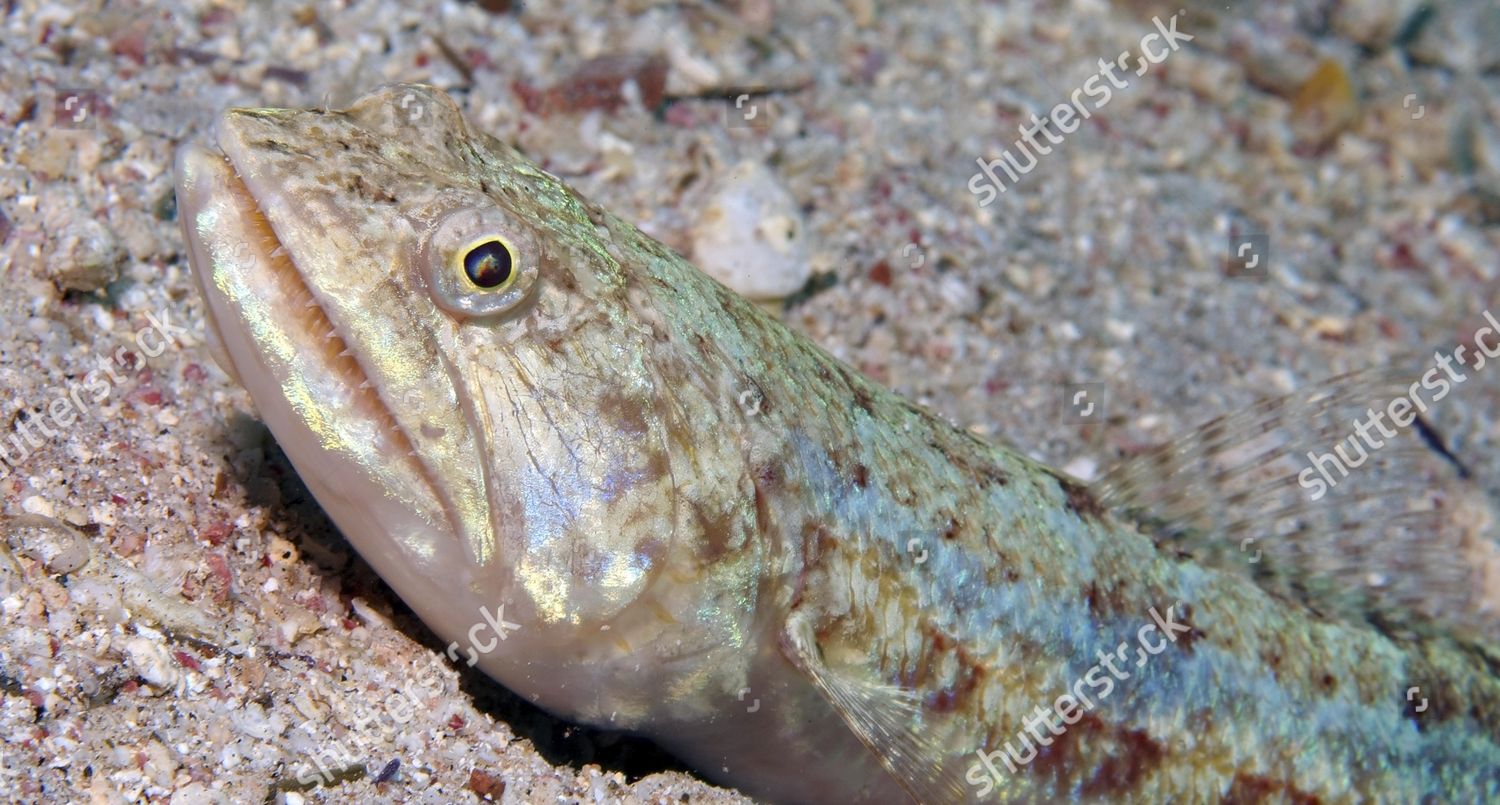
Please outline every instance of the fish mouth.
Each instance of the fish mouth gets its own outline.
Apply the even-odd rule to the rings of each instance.
[[[209,292],[210,276],[219,271],[260,271],[269,282],[260,284],[260,290],[273,292],[293,315],[296,326],[286,333],[313,353],[330,374],[342,380],[342,386],[356,390],[357,411],[379,422],[393,437],[403,435],[391,412],[372,385],[368,374],[350,349],[304,277],[293,255],[286,249],[260,203],[228,157],[197,145],[180,158],[197,164],[179,174],[178,197],[188,196],[187,220],[205,205],[194,202],[204,188],[192,178],[202,176],[206,167],[211,170],[218,199],[241,213],[231,227],[220,218],[217,237],[197,226],[188,226],[185,233],[191,254],[194,278],[204,298],[210,301],[206,308],[214,357],[225,371],[243,385],[246,374],[241,372],[235,358],[226,345],[225,331],[220,324],[223,313]]]
[[[425,526],[453,527],[436,484],[423,463],[415,459],[411,442],[354,351],[350,349],[252,189],[228,154],[193,143],[179,148],[176,167],[176,192],[192,275],[203,299],[210,352],[223,370],[249,391],[257,409],[303,478],[348,535],[351,530],[339,510],[373,500],[401,501]]]
[[[270,282],[260,289],[273,290],[298,314],[295,331],[301,344],[314,347],[330,370],[348,385],[370,391],[363,401],[388,418],[391,412],[369,387],[368,375],[350,351],[304,277],[292,254],[286,249],[258,201],[228,156],[197,145],[190,145],[180,154],[177,193],[186,208],[184,222],[194,280],[207,304],[205,308],[213,356],[223,370],[243,385],[243,376],[228,349],[219,305],[213,304],[209,284],[215,271],[261,271]],[[216,194],[215,202],[240,213],[233,222],[214,214],[213,229],[188,225],[195,213],[209,207],[205,194]],[[212,176],[212,187],[205,187],[204,175]]]

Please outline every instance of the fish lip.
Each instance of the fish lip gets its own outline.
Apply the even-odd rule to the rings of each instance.
[[[288,247],[278,228],[276,219],[255,186],[243,173],[232,148],[226,147],[228,122],[235,114],[268,112],[260,109],[229,109],[218,122],[216,143],[211,147],[200,143],[183,144],[177,155],[175,188],[179,201],[179,214],[192,268],[190,272],[203,300],[211,353],[224,371],[243,387],[249,388],[243,379],[251,376],[235,364],[209,290],[211,265],[209,243],[190,221],[204,193],[219,189],[235,194],[259,216],[257,231],[271,242],[260,244],[245,242],[257,270],[276,272],[282,286],[291,278],[298,284],[294,290],[302,292],[316,310],[323,333],[305,326],[300,334],[305,342],[333,338],[354,365],[356,374],[346,374],[343,380],[351,386],[367,385],[378,408],[378,416],[372,417],[373,423],[410,450],[410,442],[393,413],[388,401],[370,380],[371,376],[357,351],[344,342],[336,322],[329,314],[316,289],[308,280],[296,254]],[[228,171],[219,175],[219,186],[206,189],[190,186],[190,172],[184,168],[193,159],[218,160]],[[433,501],[443,500],[438,485],[421,461],[411,461]],[[446,506],[439,506],[451,528],[457,528]],[[291,271],[278,271],[276,264],[280,259]]]
[[[198,188],[190,184],[197,178],[189,166],[196,161],[226,161],[222,154],[196,142],[188,142],[179,147],[175,156],[174,169],[174,190],[178,212],[178,218],[188,255],[189,273],[203,303],[206,344],[215,363],[238,385],[245,386],[237,366],[225,344],[224,331],[209,299],[208,286],[199,267],[209,265],[206,245],[190,222],[193,217],[192,212],[200,206],[197,202]]]

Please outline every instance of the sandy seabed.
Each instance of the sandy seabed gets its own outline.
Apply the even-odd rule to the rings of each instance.
[[[701,782],[643,741],[561,723],[443,656],[442,647],[353,553],[311,500],[243,393],[209,358],[177,220],[170,167],[176,145],[204,135],[225,106],[339,106],[386,81],[426,81],[453,92],[473,120],[677,250],[693,253],[697,211],[738,164],[760,164],[797,204],[807,288],[776,307],[790,325],[864,372],[965,426],[1081,475],[1242,404],[1402,355],[1465,344],[1500,298],[1500,10],[1487,2],[1108,3],[1104,2],[906,3],[875,0],[503,3],[38,2],[10,0],[0,27],[0,473],[0,740],[0,800],[32,802],[729,802],[744,798]],[[1118,93],[1003,193],[971,193],[977,161],[999,158],[1034,112],[1044,115],[1170,16],[1192,40]],[[1476,376],[1432,414],[1433,424],[1491,497],[1500,494],[1500,369]],[[1103,407],[1090,425],[1069,421],[1062,400],[1074,383],[1098,383]],[[1236,277],[1239,242],[1264,257],[1259,278]],[[741,125],[733,101],[742,94],[761,106],[764,125]]]

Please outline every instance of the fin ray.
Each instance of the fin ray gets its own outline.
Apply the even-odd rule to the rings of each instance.
[[[824,695],[849,728],[878,759],[886,770],[916,802],[925,805],[968,801],[967,793],[956,771],[945,763],[944,753],[937,743],[921,729],[921,701],[910,691],[831,668],[824,661],[811,624],[805,616],[793,613],[786,626],[784,646],[792,661]]]
[[[1498,605],[1484,600],[1478,577],[1500,568],[1493,507],[1464,476],[1461,463],[1433,447],[1422,413],[1391,437],[1367,424],[1362,443],[1355,424],[1397,399],[1409,397],[1420,374],[1384,367],[1342,376],[1310,389],[1256,403],[1111,468],[1093,487],[1101,504],[1197,559],[1249,573],[1261,586],[1352,617],[1379,618],[1381,623],[1415,621],[1500,634],[1500,619],[1489,612]]]

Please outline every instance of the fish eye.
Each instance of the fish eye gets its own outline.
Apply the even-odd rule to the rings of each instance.
[[[496,237],[477,242],[466,250],[462,258],[463,270],[469,281],[479,288],[492,291],[502,289],[510,283],[516,275],[514,269],[515,258],[512,248],[503,238]]]
[[[505,211],[490,203],[454,209],[442,214],[435,220],[421,247],[428,288],[436,305],[457,317],[481,317],[499,315],[516,309],[529,299],[538,279],[540,257],[536,240],[525,226],[517,222]]]

